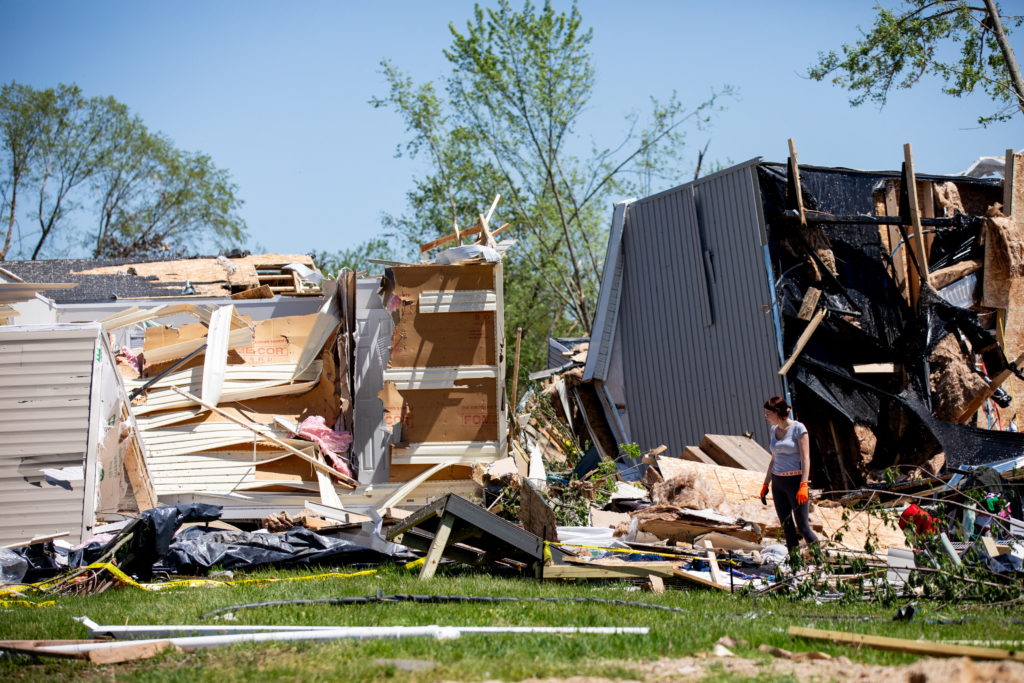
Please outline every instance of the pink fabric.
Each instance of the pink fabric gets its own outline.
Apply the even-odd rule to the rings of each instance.
[[[142,373],[142,363],[140,357],[133,354],[131,352],[127,347],[122,347],[121,352],[122,355],[125,359],[137,372]]]
[[[325,419],[321,416],[311,416],[301,422],[298,426],[298,435],[316,442],[320,447],[325,457],[335,470],[347,476],[351,476],[352,472],[347,462],[339,454],[349,451],[352,441],[352,435],[346,431],[338,432],[326,426]]]

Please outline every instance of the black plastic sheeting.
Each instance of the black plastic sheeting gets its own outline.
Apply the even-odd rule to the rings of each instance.
[[[1016,433],[984,430],[942,421],[932,416],[928,360],[937,343],[948,334],[955,333],[982,356],[991,375],[1008,366],[994,336],[983,328],[974,312],[953,306],[925,286],[919,311],[911,310],[885,267],[890,263],[876,224],[830,224],[810,222],[829,239],[838,277],[813,281],[806,248],[796,220],[782,216],[792,206],[787,200],[787,166],[766,163],[757,167],[783,326],[783,349],[791,350],[807,324],[796,316],[808,286],[822,289],[822,304],[833,311],[818,328],[790,373],[793,404],[803,422],[816,423],[827,442],[837,423],[845,423],[847,438],[852,439],[854,423],[870,426],[878,441],[869,468],[877,469],[911,460],[920,462],[943,450],[950,466],[976,465],[1018,456],[1024,451],[1024,436]],[[874,192],[885,179],[900,177],[895,173],[801,167],[800,176],[805,208],[843,216],[875,214]],[[935,228],[931,255],[933,269],[978,256],[978,238],[982,222],[977,216],[959,216],[955,226]],[[907,369],[907,383],[888,375],[853,376],[853,364],[895,362]],[[988,196],[999,181],[918,175],[919,179],[965,183]],[[837,469],[826,458],[816,466],[832,485],[840,483]]]
[[[195,503],[175,506],[162,506],[144,511],[140,516],[139,521],[132,529],[133,533],[128,552],[120,561],[121,569],[127,573],[147,582],[152,576],[153,566],[167,555],[173,542],[174,536],[182,524],[192,522],[209,522],[219,519],[223,509],[219,506]]]
[[[262,533],[223,531],[210,531],[197,527],[192,527],[180,532],[170,547],[159,568],[175,573],[190,575],[203,575],[214,566],[229,570],[264,566],[287,567],[301,565],[343,564],[350,565],[367,563],[378,564],[389,561],[389,556],[344,539],[320,535],[299,526],[282,533]]]

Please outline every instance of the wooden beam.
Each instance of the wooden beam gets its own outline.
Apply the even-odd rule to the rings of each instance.
[[[906,250],[910,247],[906,245],[900,246],[902,238],[899,228],[894,224],[890,224],[885,227],[888,235],[889,251],[892,257],[893,278],[902,296],[909,302]],[[896,182],[895,180],[886,180],[884,188],[884,206],[878,215],[899,215],[900,211]]]
[[[511,399],[509,408],[509,412],[512,422],[511,434],[515,434],[515,413],[517,404],[518,388],[518,380],[520,357],[520,351],[522,335],[522,327],[517,328],[513,368],[512,386]]]
[[[697,584],[715,589],[728,591],[729,587],[704,578],[695,574],[699,573],[680,569],[675,569],[673,572],[673,577],[684,579]]]
[[[631,562],[613,563],[581,562],[568,560],[566,564],[544,566],[543,579],[619,579],[652,577],[665,578],[675,578],[675,563],[659,561],[651,562]]]
[[[797,341],[793,351],[790,356],[777,373],[781,376],[785,376],[794,364],[811,337],[826,315],[826,309],[822,308],[813,317]]]
[[[976,659],[1024,661],[1024,652],[1012,650],[976,647],[890,637],[818,629],[795,626],[790,626],[787,630],[788,635],[856,646],[865,646],[885,650],[930,656],[965,657]]]
[[[420,245],[419,248],[421,254],[428,251],[455,241],[457,239],[454,234],[450,234]],[[460,236],[463,237],[481,234],[481,225],[479,222],[471,227],[460,231]],[[504,224],[500,227],[491,231],[491,236],[496,235],[502,232],[508,228],[510,224]]]
[[[177,387],[171,387],[173,391],[209,410],[231,421],[248,429],[260,437],[263,441],[271,443],[288,452],[308,462],[317,470],[335,477],[343,484],[353,489],[358,486],[358,482],[328,466],[324,463],[282,441],[272,434],[245,422],[228,413]]]

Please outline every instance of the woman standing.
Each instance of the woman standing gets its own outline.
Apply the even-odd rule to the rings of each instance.
[[[764,416],[771,426],[770,449],[772,457],[760,495],[763,504],[767,504],[766,499],[770,482],[776,511],[782,525],[787,547],[792,550],[798,547],[802,537],[809,546],[817,545],[818,540],[809,523],[808,486],[810,467],[808,431],[803,424],[790,418],[791,409],[782,397],[774,396],[764,403]]]

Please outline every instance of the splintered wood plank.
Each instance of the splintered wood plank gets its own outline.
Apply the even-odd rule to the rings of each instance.
[[[811,320],[818,303],[822,291],[812,286],[808,288],[805,294],[798,314],[798,318],[807,321]]]
[[[1024,280],[1017,278],[1010,282],[1007,307],[1003,318],[1002,341],[1004,353],[1008,359],[1016,358],[1024,353]],[[1004,182],[1004,213],[1010,218],[1012,225],[1018,236],[1024,236],[1024,154],[1014,154],[1012,150],[1007,150],[1006,167]],[[1011,408],[1020,423],[1022,418],[1021,407],[1024,403],[1024,383],[1015,376],[1011,375],[1004,382],[1004,389],[1013,397],[1014,402]],[[1023,361],[1018,358],[1017,364]]]

